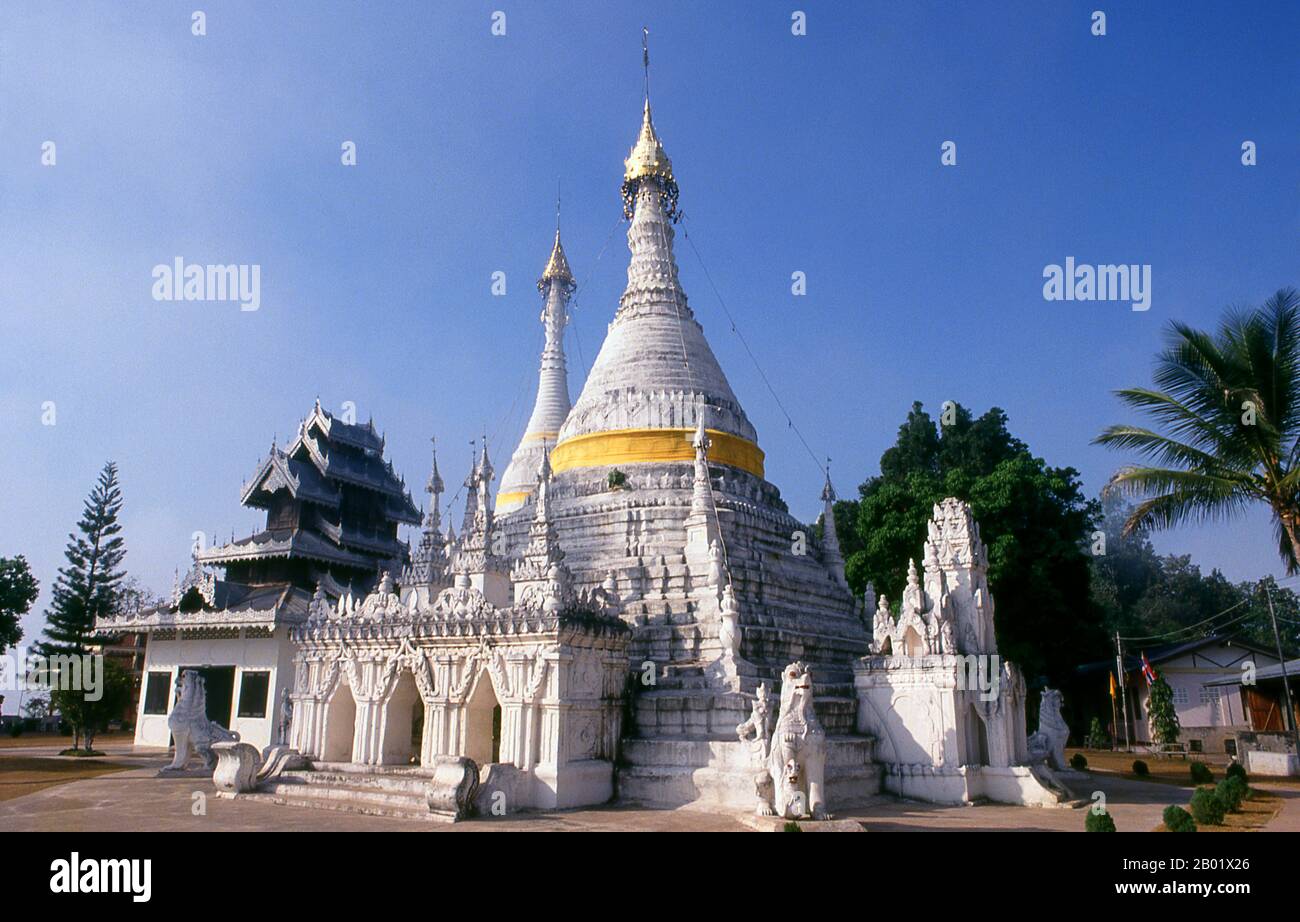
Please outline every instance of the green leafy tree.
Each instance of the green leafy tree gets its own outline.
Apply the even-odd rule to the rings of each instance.
[[[1214,335],[1175,321],[1170,325],[1168,346],[1157,356],[1153,388],[1132,387],[1116,392],[1125,404],[1152,417],[1159,430],[1128,424],[1108,427],[1095,441],[1102,446],[1142,454],[1150,463],[1121,468],[1107,487],[1141,499],[1126,523],[1126,530],[1173,527],[1186,521],[1203,521],[1238,514],[1259,503],[1270,509],[1281,556],[1291,574],[1300,570],[1300,291],[1285,287],[1254,310],[1230,310]]]
[[[1126,532],[1124,527],[1135,507],[1112,491],[1102,498],[1103,517],[1099,526],[1105,537],[1104,552],[1092,557],[1092,592],[1109,636],[1117,632],[1126,637],[1167,636],[1170,642],[1192,639],[1222,630],[1226,619],[1214,617],[1231,610],[1231,634],[1271,650],[1274,644],[1267,598],[1257,582],[1230,583],[1217,569],[1204,574],[1186,555],[1159,556],[1152,547],[1145,527]],[[1266,577],[1281,625],[1300,624],[1300,596]],[[1283,633],[1284,648],[1293,655],[1297,650],[1293,631]]]
[[[1006,413],[995,407],[977,418],[959,404],[949,407],[942,428],[915,402],[893,445],[881,456],[880,474],[860,485],[858,501],[837,504],[835,513],[851,587],[861,593],[868,582],[895,601],[900,597],[910,559],[919,558],[934,504],[951,495],[970,502],[988,550],[990,587],[997,603],[997,629],[1000,652],[1025,668],[1030,676],[1046,675],[1055,679],[1070,675],[1079,661],[1106,656],[1107,649],[1099,615],[1089,596],[1090,567],[1086,542],[1100,508],[1082,494],[1078,473],[1072,468],[1051,468],[1008,431]]]
[[[0,653],[18,644],[22,637],[20,622],[38,596],[39,584],[32,574],[26,559],[21,555],[12,558],[0,558]]]
[[[95,701],[87,694],[87,690],[61,687],[67,683],[60,683],[51,693],[51,705],[73,729],[73,749],[77,748],[79,737],[83,739],[86,752],[92,751],[95,736],[107,727],[109,721],[119,718],[129,699],[132,691],[132,680],[130,674],[119,664],[110,659],[104,658],[102,684]]]
[[[45,719],[49,714],[49,698],[39,696],[28,699],[23,707],[24,716],[32,720],[39,721]]]
[[[1157,675],[1156,681],[1151,686],[1148,705],[1148,722],[1155,742],[1161,745],[1171,745],[1178,742],[1180,732],[1180,726],[1173,700],[1172,691],[1168,683],[1162,675]]]
[[[96,617],[113,613],[119,609],[118,588],[124,576],[120,568],[125,555],[125,548],[118,519],[122,505],[116,465],[110,461],[105,466],[85,503],[82,517],[78,524],[78,532],[70,534],[65,553],[67,565],[60,569],[52,591],[51,605],[46,614],[45,640],[37,646],[37,652],[45,656],[84,654],[93,642],[91,635]]]

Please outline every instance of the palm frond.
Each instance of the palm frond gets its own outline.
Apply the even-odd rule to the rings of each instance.
[[[1210,453],[1142,427],[1126,425],[1115,425],[1107,428],[1093,443],[1119,449],[1129,449],[1136,450],[1162,465],[1180,464],[1203,473],[1213,473],[1219,471],[1223,466],[1220,460]]]

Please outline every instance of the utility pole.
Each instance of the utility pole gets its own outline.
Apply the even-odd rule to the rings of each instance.
[[[1123,715],[1125,746],[1125,751],[1131,751],[1131,740],[1129,730],[1125,673],[1123,665],[1122,643],[1118,630],[1115,635],[1116,649],[1116,660],[1117,676],[1120,684],[1121,698],[1121,707]]]
[[[1282,646],[1271,594],[1271,589],[1268,581],[1261,581],[1264,587],[1269,609],[1271,624],[1280,665],[1287,716],[1287,724],[1293,736],[1296,737],[1297,751],[1300,751],[1300,732],[1297,732],[1294,707],[1292,701],[1287,672],[1285,656]]]

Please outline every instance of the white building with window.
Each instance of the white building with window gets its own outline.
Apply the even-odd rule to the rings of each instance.
[[[1234,733],[1251,728],[1245,701],[1235,688],[1213,684],[1228,677],[1240,679],[1247,664],[1259,670],[1278,663],[1277,656],[1265,649],[1232,637],[1216,635],[1145,651],[1148,661],[1169,684],[1181,729],[1180,740],[1193,752],[1232,753]],[[1152,736],[1148,721],[1150,689],[1141,675],[1140,650],[1137,655],[1127,656],[1125,665],[1129,676],[1130,729],[1136,742],[1151,742]]]
[[[218,608],[209,603],[195,610],[181,611],[169,606],[122,617],[122,625],[101,622],[101,629],[138,632],[148,635],[142,684],[135,724],[135,746],[168,747],[172,741],[167,719],[175,700],[178,678],[182,669],[194,669],[205,679],[208,718],[239,733],[242,740],[261,748],[271,745],[280,714],[282,688],[292,688],[294,664],[288,638],[289,629],[305,620],[310,599],[305,591],[283,587],[234,595],[235,587],[213,579],[210,586],[229,595]],[[182,596],[193,587],[183,584]]]

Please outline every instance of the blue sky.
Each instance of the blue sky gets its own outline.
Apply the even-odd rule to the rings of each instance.
[[[438,434],[444,474],[464,476],[471,439],[486,427],[500,467],[527,418],[541,338],[535,280],[549,251],[557,179],[563,186],[565,248],[581,285],[568,344],[574,398],[623,289],[627,255],[617,187],[641,110],[640,26],[650,26],[655,120],[677,171],[687,228],[752,350],[814,450],[829,456],[842,495],[873,472],[913,400],[1006,409],[1014,432],[1052,464],[1077,466],[1092,494],[1123,459],[1088,444],[1104,425],[1129,418],[1110,392],[1150,380],[1150,361],[1170,318],[1211,326],[1226,305],[1257,302],[1282,285],[1300,283],[1300,66],[1293,49],[1300,22],[1295,4],[648,3],[196,3],[5,3],[0,10],[0,483],[0,555],[26,554],[48,590],[86,493],[106,458],[121,465],[130,571],[165,593],[195,531],[248,533],[261,517],[238,506],[239,488],[273,437],[287,438],[317,395],[334,410],[350,400],[387,433],[391,460],[415,488],[424,483],[429,435]],[[770,475],[800,516],[815,515],[821,478],[730,328],[695,255],[678,235],[678,259],[691,303],[760,435]],[[1244,580],[1279,568],[1266,518],[1261,516],[1159,536],[1157,545]],[[1153,307],[1043,300],[1042,267],[1070,256],[1083,263],[1151,263]],[[191,262],[260,264],[263,306],[152,300],[152,267],[179,256]],[[1108,14],[1105,37],[1090,34],[1090,11],[1100,5]],[[807,36],[790,34],[793,7],[807,12]],[[1242,141],[1257,142],[1259,165],[1241,166]],[[807,273],[808,296],[791,296],[791,272]],[[939,165],[943,141],[957,142],[957,166]],[[340,165],[340,144],[357,143],[357,167]],[[207,35],[190,34],[194,7],[207,13]],[[491,274],[506,272],[507,296],[490,295]],[[490,34],[492,10],[506,12],[506,35]],[[44,141],[56,142],[57,165],[40,165]],[[56,403],[57,425],[42,425],[43,402]],[[46,592],[25,625],[37,635]]]

